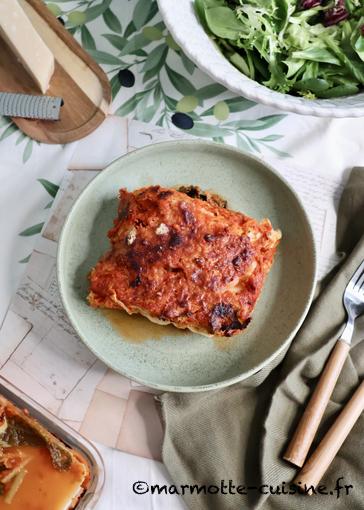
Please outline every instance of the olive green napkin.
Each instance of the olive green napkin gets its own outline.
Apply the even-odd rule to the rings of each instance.
[[[250,379],[221,390],[196,394],[163,394],[161,398],[165,430],[163,449],[163,460],[176,486],[185,484],[212,485],[221,486],[221,480],[228,484],[230,479],[235,486],[255,487],[264,484],[273,486],[291,483],[297,469],[280,459],[306,402],[345,321],[345,313],[342,303],[342,295],[348,280],[364,257],[364,169],[357,168],[353,170],[343,194],[338,213],[337,242],[338,250],[347,252],[340,268],[326,285],[314,303],[303,325],[281,363],[284,355]],[[262,495],[254,489],[248,490],[248,494],[184,494],[185,501],[191,510],[231,510],[262,509],[266,510],[321,509],[324,505],[331,510],[340,509],[358,510],[364,508],[364,416],[361,416],[322,481],[333,495]],[[351,350],[329,404],[315,442],[319,439],[356,388],[364,374],[364,341],[364,315],[357,321]],[[339,477],[344,477],[340,484],[354,485],[347,496],[344,488],[338,493],[334,488]],[[270,487],[263,487],[264,492]]]

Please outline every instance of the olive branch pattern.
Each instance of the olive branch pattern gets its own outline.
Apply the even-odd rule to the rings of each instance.
[[[273,131],[288,115],[275,113],[261,117],[255,102],[236,96],[221,85],[213,82],[196,67],[176,43],[166,28],[159,13],[156,0],[45,0],[49,9],[104,69],[111,83],[114,114],[156,124],[162,127],[183,130],[194,136],[206,138],[222,143],[232,143],[243,150],[264,155],[267,151],[284,158],[291,156],[279,148],[279,142],[284,135]],[[19,131],[9,118],[0,117],[0,143],[10,137],[14,138],[14,144],[23,147],[22,160],[25,165],[30,160],[34,150],[41,150],[38,144]],[[53,200],[58,189],[57,185],[41,178],[40,183]],[[39,234],[44,223],[39,223],[24,230],[18,235],[29,236]],[[20,262],[27,262],[27,257]]]
[[[281,157],[290,156],[275,145],[284,135],[268,133],[263,136],[252,136],[257,132],[268,130],[286,118],[286,114],[276,114],[247,120],[244,112],[257,106],[254,102],[235,96],[219,84],[210,82],[184,54],[168,32],[159,14],[156,0],[145,0],[57,0],[47,3],[48,8],[66,27],[105,70],[110,78],[116,115],[127,116],[146,122],[151,122],[164,127],[174,126],[196,136],[209,138],[221,142],[230,141],[244,150],[259,153],[270,151]],[[7,118],[0,118],[0,142],[9,136],[18,134],[15,144],[23,144],[23,163],[27,162],[32,154],[34,142],[24,135],[18,133],[17,127]],[[125,101],[124,98],[128,89],[134,91]]]

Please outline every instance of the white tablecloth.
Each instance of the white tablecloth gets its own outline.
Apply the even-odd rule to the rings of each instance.
[[[118,127],[117,119],[111,118],[82,144],[82,151],[78,153],[79,141],[65,147],[33,144],[31,158],[25,148],[26,140],[16,143],[17,137],[13,134],[0,140],[0,230],[1,234],[0,255],[0,324],[27,263],[21,262],[31,253],[36,237],[33,233],[39,231],[49,212],[48,205],[55,191],[55,187],[61,180],[71,160],[80,168],[100,167],[118,155],[118,146],[122,134]],[[304,169],[316,169],[329,179],[334,176],[340,178],[354,165],[364,165],[364,119],[324,120],[290,114],[283,118],[275,129],[279,134],[279,150],[288,153],[291,158],[284,158],[285,167],[290,161]],[[162,464],[99,446],[105,460],[107,476],[106,486],[97,510],[135,510],[162,509],[175,510],[185,508],[181,498],[173,495],[137,495],[132,492],[132,484],[138,480],[161,484],[170,482]],[[278,113],[270,108],[257,106],[238,113],[240,119],[254,119]],[[113,0],[112,7],[122,21],[123,8],[128,4],[129,11],[132,2]],[[123,89],[119,92],[114,111],[131,96],[130,90]],[[88,29],[99,42],[103,27],[95,29],[98,39],[93,31],[93,20]],[[108,13],[108,26],[118,30],[116,21]],[[143,2],[134,2],[134,16],[142,16],[136,7]],[[201,86],[206,84],[199,74],[194,80]],[[144,112],[128,110],[129,115],[138,117]],[[38,178],[54,184],[47,192],[45,182],[41,183]],[[135,72],[139,91],[143,88],[142,81]],[[226,142],[235,144],[235,137],[229,137]],[[82,36],[87,43],[87,32],[83,29]],[[261,136],[269,136],[272,131],[268,129]],[[6,126],[0,129],[1,135],[6,130]],[[267,151],[262,151],[261,156],[266,157]],[[58,2],[59,10],[64,3]]]
[[[78,143],[71,144],[64,149],[53,146],[40,146],[30,164],[23,165],[21,150],[16,150],[9,139],[0,143],[0,170],[1,174],[0,201],[1,206],[0,227],[2,238],[0,253],[0,321],[1,321],[26,265],[18,262],[31,252],[35,240],[34,236],[28,237],[18,236],[27,226],[40,223],[47,217],[49,210],[44,208],[49,201],[49,197],[40,184],[35,184],[37,179],[43,178],[56,183],[60,181],[73,157],[79,167],[89,168],[94,165],[97,155],[97,166],[101,164],[100,153],[104,149],[104,164],[117,156],[121,133],[118,129],[118,119],[110,118],[97,134],[100,142],[96,148],[92,140],[82,142],[83,150],[77,154]],[[355,164],[364,164],[364,157],[362,133],[364,122],[360,120],[318,120],[291,115],[286,127],[290,142],[285,149],[295,156],[293,161],[299,162],[301,167],[316,167],[330,178],[334,175],[339,177]],[[100,445],[100,450],[105,460],[107,477],[106,486],[97,510],[115,510],[180,509],[185,508],[180,497],[173,495],[135,495],[132,489],[133,483],[140,480],[150,483],[171,483],[163,465],[157,462],[129,455]],[[85,158],[84,163],[80,159],[80,154]],[[287,166],[287,160],[283,163]]]

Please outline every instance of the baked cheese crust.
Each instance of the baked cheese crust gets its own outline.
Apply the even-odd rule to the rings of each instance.
[[[268,218],[259,222],[239,212],[232,211],[218,205],[214,200],[206,201],[189,196],[183,192],[158,186],[152,186],[129,192],[125,189],[120,190],[118,216],[108,234],[112,249],[102,257],[90,274],[90,289],[88,300],[92,307],[121,309],[130,314],[139,313],[160,324],[172,324],[179,328],[186,328],[204,335],[228,337],[239,333],[247,327],[264,282],[273,262],[274,255],[281,236],[280,230],[274,230]]]

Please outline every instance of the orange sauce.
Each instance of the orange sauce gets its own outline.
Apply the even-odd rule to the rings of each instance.
[[[151,339],[160,340],[162,339],[185,335],[187,330],[182,330],[170,325],[163,326],[152,322],[146,318],[138,314],[130,315],[120,310],[104,309],[102,310],[103,316],[107,318],[116,332],[126,341],[133,343],[141,343]]]
[[[24,456],[32,458],[25,468],[27,472],[22,483],[11,504],[4,503],[4,496],[0,496],[0,510],[68,510],[72,499],[75,495],[80,487],[85,477],[84,472],[84,465],[80,462],[74,461],[71,467],[68,471],[59,471],[54,468],[52,464],[50,454],[46,447],[23,446],[18,448]]]
[[[239,341],[237,337],[219,337],[215,336],[210,339],[214,341],[214,344],[217,350],[222,351],[226,351],[224,352],[231,350],[237,343]]]
[[[178,336],[182,337],[188,333],[191,334],[189,330],[178,329],[172,325],[163,326],[152,322],[141,315],[137,314],[130,315],[123,311],[110,309],[103,309],[102,312],[104,316],[111,324],[114,330],[126,341],[132,343],[141,343],[151,339],[156,340],[160,340]],[[213,341],[216,348],[221,351],[228,351],[234,347],[238,341],[237,337],[212,337],[210,341]]]

